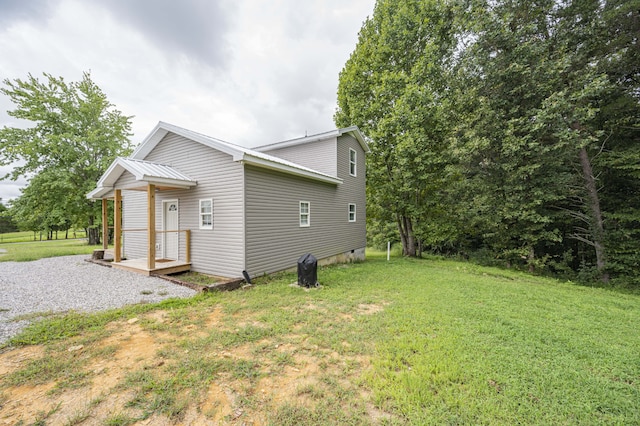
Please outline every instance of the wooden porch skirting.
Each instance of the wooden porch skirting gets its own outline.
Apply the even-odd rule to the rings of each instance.
[[[123,260],[119,262],[112,262],[111,265],[116,268],[138,273],[149,276],[154,275],[164,275],[190,271],[192,263],[179,260],[161,259],[157,259],[155,262],[155,268],[151,269],[147,268],[147,258],[142,258],[138,259]]]

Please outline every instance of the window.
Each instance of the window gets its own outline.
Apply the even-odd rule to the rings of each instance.
[[[212,199],[203,199],[199,201],[200,210],[199,208],[199,229],[213,229],[213,204]]]
[[[349,151],[349,173],[352,177],[357,175],[356,170],[357,172],[356,165],[356,151],[350,148]]]
[[[300,201],[299,206],[299,213],[300,227],[306,227],[310,226],[310,202]]]
[[[356,204],[350,204],[352,203],[348,204],[348,218],[349,222],[356,222]]]

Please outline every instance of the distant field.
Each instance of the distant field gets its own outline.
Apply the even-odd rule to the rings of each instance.
[[[19,233],[1,234],[0,245],[0,262],[11,261],[27,261],[36,260],[42,258],[80,254],[90,254],[97,246],[89,246],[85,238],[33,241],[33,233],[27,240],[24,236],[30,233],[19,232]],[[81,235],[84,237],[84,231]],[[76,233],[77,236],[81,233]]]
[[[5,233],[0,233],[0,244],[6,243],[21,242],[25,242],[40,241],[40,234],[35,234],[35,240],[34,237],[34,233],[30,231],[19,231],[21,232]],[[68,234],[70,240],[71,239],[86,238],[86,234],[84,230],[80,230],[72,231],[70,230]],[[58,232],[58,240],[64,240],[65,232]],[[46,234],[42,234],[42,240],[45,241],[46,239]],[[54,240],[56,236],[54,232]]]

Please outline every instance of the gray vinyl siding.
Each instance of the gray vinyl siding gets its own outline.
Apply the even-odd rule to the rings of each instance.
[[[297,259],[305,253],[311,253],[319,259],[366,247],[365,186],[364,152],[356,140],[349,136],[342,136],[337,147],[337,175],[345,180],[343,184],[335,185],[322,183],[249,166],[245,166],[246,260],[247,271],[253,276],[295,267]],[[310,202],[310,227],[299,227],[299,201]],[[358,177],[349,176],[349,147],[357,150]],[[354,203],[357,207],[357,220],[354,224],[348,221],[348,203]]]
[[[350,135],[346,134],[338,137],[337,150],[337,165],[338,177],[344,180],[340,187],[337,196],[337,203],[342,206],[345,221],[348,222],[348,204],[352,203],[356,205],[356,222],[352,223],[348,223],[348,237],[355,248],[366,248],[366,158],[365,153],[358,141]],[[356,150],[356,177],[349,175],[349,149]]]
[[[156,229],[162,230],[162,200],[178,200],[179,208],[179,228],[191,230],[191,254],[192,270],[209,274],[227,277],[241,277],[244,269],[243,182],[243,169],[241,164],[232,161],[232,157],[209,147],[174,134],[169,133],[144,160],[170,165],[198,182],[197,186],[190,189],[165,190],[156,192]],[[213,230],[199,230],[199,199],[213,199]],[[185,252],[184,234],[180,235],[179,255],[182,260]],[[159,234],[156,242],[161,243],[162,239]],[[162,253],[161,247],[157,255]]]
[[[123,190],[121,194],[122,196],[122,229],[147,229],[147,225],[146,221],[147,215],[146,200],[147,194],[145,191]],[[126,258],[145,258],[147,255],[147,233],[143,231],[125,231],[122,238],[123,250],[122,255]],[[139,186],[141,182],[136,182],[135,177],[130,173],[125,171],[117,181],[115,185],[117,188]]]
[[[332,176],[337,176],[336,163],[336,138],[330,138],[330,139],[283,148],[263,152],[295,163],[312,169]]]

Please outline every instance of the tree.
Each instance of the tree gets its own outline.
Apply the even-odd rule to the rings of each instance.
[[[369,138],[371,153],[368,157],[367,191],[368,201],[368,219],[384,223],[395,222],[402,242],[404,255],[416,256],[420,240],[426,236],[428,228],[438,229],[432,226],[444,212],[433,194],[441,190],[452,176],[447,172],[451,159],[447,145],[446,95],[448,63],[455,48],[451,8],[445,2],[410,0],[403,1],[381,0],[376,3],[373,17],[365,22],[360,32],[357,46],[340,74],[338,93],[338,109],[334,118],[338,126],[358,125]]]
[[[14,232],[18,230],[18,229],[13,220],[7,207],[2,203],[2,199],[0,197],[0,234],[5,233]]]
[[[368,217],[376,222],[372,228],[388,233],[388,223],[395,220],[405,255],[413,255],[422,241],[432,249],[445,245],[454,251],[482,250],[508,264],[519,264],[533,270],[548,267],[563,271],[593,272],[605,283],[610,275],[639,278],[640,224],[640,52],[640,0],[541,0],[536,2],[477,0],[444,0],[438,1],[378,0],[372,17],[363,24],[356,47],[340,75],[336,123],[342,126],[357,124],[370,138],[372,153],[368,159]]]
[[[10,212],[13,218],[21,230],[26,231],[45,233],[47,239],[53,239],[53,233],[61,230],[66,231],[71,225],[67,202],[71,199],[66,195],[72,193],[74,189],[66,178],[65,174],[54,170],[45,170],[33,177],[27,187],[21,189],[21,196],[12,201]]]
[[[81,81],[68,83],[62,78],[45,73],[43,82],[29,74],[26,80],[4,80],[5,87],[0,89],[17,107],[8,113],[12,116],[30,122],[30,128],[4,127],[0,132],[0,165],[14,165],[13,171],[5,177],[15,179],[21,176],[41,176],[41,180],[54,178],[68,190],[56,194],[55,199],[49,199],[38,188],[48,187],[40,182],[37,188],[30,190],[32,197],[41,201],[48,200],[47,210],[51,212],[60,210],[73,225],[86,228],[90,245],[99,243],[98,219],[100,206],[86,199],[86,195],[94,186],[98,179],[115,157],[128,155],[130,151],[131,119],[114,108],[100,88],[91,79],[89,73],[84,73]]]
[[[628,18],[630,9],[637,15],[637,9],[619,8],[614,3],[594,0],[564,1],[547,0],[533,3],[508,1],[500,2],[475,1],[472,9],[474,42],[463,54],[469,109],[461,119],[464,129],[462,141],[467,160],[465,171],[473,189],[468,192],[480,200],[473,210],[483,219],[493,214],[494,220],[486,220],[482,239],[497,251],[527,258],[530,269],[557,247],[567,247],[566,238],[574,239],[592,248],[595,266],[604,281],[608,280],[607,211],[600,198],[609,191],[599,166],[620,148],[618,125],[632,117],[637,117],[637,101],[630,101],[620,82],[633,80],[634,70],[617,72],[615,62],[631,63],[625,58],[638,49],[624,31],[612,30],[614,16]],[[568,215],[573,229],[566,233],[563,215]],[[615,114],[604,113],[614,105],[619,108]],[[609,22],[606,11],[609,7]]]

